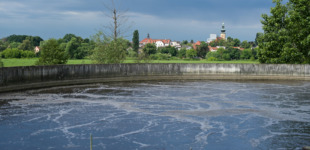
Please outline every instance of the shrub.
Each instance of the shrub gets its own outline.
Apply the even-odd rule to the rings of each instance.
[[[153,60],[170,60],[171,56],[172,55],[168,54],[157,53],[155,54],[150,55],[150,58]]]
[[[134,58],[132,57],[137,57],[138,55],[138,53],[132,49],[131,49],[126,52],[128,52],[128,56]]]
[[[208,61],[217,61],[218,59],[214,57],[208,57]]]
[[[36,57],[36,54],[32,51],[21,51],[21,58],[32,58]]]
[[[67,61],[69,57],[66,55],[65,51],[61,49],[56,39],[51,39],[47,41],[46,41],[44,45],[43,43],[41,56],[39,59],[36,63],[36,65],[49,65],[62,64],[66,64]]]
[[[2,52],[2,54],[4,57],[5,58],[21,58],[21,52],[23,51],[16,49],[18,48],[14,48],[12,49],[7,49]]]
[[[3,62],[2,61],[1,56],[0,58],[0,68],[4,66]]]
[[[186,57],[191,59],[195,59],[193,58],[197,57],[197,52],[193,49],[189,50],[187,50],[186,53]]]

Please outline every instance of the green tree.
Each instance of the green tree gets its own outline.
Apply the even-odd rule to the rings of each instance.
[[[250,43],[246,40],[241,43],[241,48],[245,48],[246,49],[251,48],[251,44],[248,44]]]
[[[16,48],[10,48],[8,49],[7,49],[2,52],[2,56],[5,58],[21,58],[21,53],[22,51]]]
[[[46,41],[41,48],[42,49],[41,56],[37,62],[35,63],[38,65],[49,65],[62,64],[66,64],[69,57],[68,56],[64,50],[60,49],[59,45],[56,39],[51,39],[47,41]]]
[[[241,43],[242,42],[238,39],[236,38],[233,40],[234,44],[233,46],[236,47],[240,47]]]
[[[0,56],[0,68],[3,67],[4,67],[4,63],[2,62],[2,58]]]
[[[287,5],[281,4],[282,0],[272,0],[276,5],[275,7],[271,8],[269,17],[266,13],[262,15],[263,20],[261,22],[263,25],[264,34],[259,42],[259,48],[260,48],[258,56],[261,63],[302,63],[305,59],[304,55],[300,51],[290,38],[290,37],[295,35],[289,35],[290,30],[294,30],[289,28],[291,22],[288,13],[289,9],[288,9]],[[292,7],[290,11],[295,11]]]
[[[69,56],[69,58],[74,59],[82,59],[79,53],[80,53],[79,50],[81,50],[77,48],[79,48],[81,44],[77,39],[78,38],[72,37],[70,41],[66,44],[65,52],[66,50],[66,52]]]
[[[259,41],[263,36],[263,33],[259,32],[256,34],[255,43],[256,47],[257,46]]]
[[[0,41],[0,51],[2,51],[8,48],[9,44],[8,43],[1,40]]]
[[[27,39],[23,40],[22,44],[20,44],[18,48],[21,50],[33,50],[34,47],[33,46],[30,40],[30,38],[25,38]]]
[[[284,60],[288,63],[310,63],[310,17],[309,19],[310,13],[310,1],[308,0],[290,0],[287,7],[289,8],[288,14],[289,18],[288,19],[287,29],[289,36],[289,42],[285,46],[283,55],[287,57],[293,55],[293,58],[287,59]],[[297,55],[294,53],[298,53]]]
[[[197,56],[201,58],[205,58],[206,54],[209,52],[209,48],[207,43],[203,42],[200,43],[202,44],[198,46],[197,51]]]
[[[73,34],[66,34],[63,38],[64,42],[66,43],[70,42],[72,38],[77,38],[75,39],[79,38],[75,35]]]
[[[252,56],[253,58],[252,51],[251,49],[246,49],[242,51],[241,54],[240,58],[246,60],[246,59],[250,59]]]
[[[187,50],[186,53],[186,57],[190,59],[195,59],[193,58],[197,57],[197,51],[193,49],[189,50]]]
[[[241,51],[239,49],[233,48],[228,48],[229,56],[230,56],[230,60],[239,60],[240,59]]]
[[[139,47],[139,34],[138,30],[135,30],[133,34],[133,40],[132,38],[133,46],[133,50],[137,53],[138,53]]]
[[[100,64],[113,64],[122,63],[126,58],[126,51],[128,47],[127,41],[121,38],[119,38],[116,40],[112,40],[111,38],[104,36],[105,35],[101,32],[98,32],[93,38],[93,39],[95,42],[95,47],[93,52],[91,56],[91,58],[95,63]]]
[[[186,56],[186,51],[188,51],[184,48],[182,48],[178,53],[178,57],[181,58],[185,58]]]
[[[172,56],[177,56],[178,50],[176,48],[169,45],[170,46],[165,47],[160,49],[159,52],[163,54],[170,54]]]
[[[147,56],[148,54],[148,56],[152,54],[156,54],[157,50],[156,52],[156,48],[155,44],[152,44],[148,43],[148,45],[147,43],[143,49],[143,51]]]
[[[185,39],[182,43],[182,45],[187,45],[189,42],[186,40]]]

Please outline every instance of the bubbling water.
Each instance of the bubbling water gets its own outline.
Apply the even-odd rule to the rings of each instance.
[[[1,94],[0,101],[0,140],[0,148],[6,149],[89,149],[89,135],[93,134],[93,149],[191,149],[195,150],[206,149],[297,149],[310,144],[310,94],[308,90],[310,86],[309,82],[252,82],[208,81],[154,82],[132,83],[96,84],[90,85],[59,87],[15,93]]]

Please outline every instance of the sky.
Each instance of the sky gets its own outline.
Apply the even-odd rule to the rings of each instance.
[[[263,32],[261,22],[261,14],[270,12],[270,8],[274,6],[271,0],[116,0],[115,5],[118,9],[124,11],[128,19],[124,25],[128,27],[124,36],[131,41],[134,30],[138,30],[140,35],[140,40],[146,39],[148,32],[151,38],[156,39],[169,39],[179,41],[187,40],[202,41],[206,41],[210,34],[215,34],[220,35],[221,26],[224,21],[225,24],[227,37],[237,38],[242,40],[254,41],[257,32]],[[84,38],[89,38],[101,30],[106,31],[104,27],[113,21],[106,16],[110,14],[109,10],[105,8],[105,4],[111,6],[110,0],[0,0],[0,38],[6,37],[13,34],[39,36],[46,40],[52,38],[62,38],[66,33],[71,33]]]

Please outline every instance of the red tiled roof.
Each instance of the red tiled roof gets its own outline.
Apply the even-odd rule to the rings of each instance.
[[[202,44],[200,43],[202,42],[198,41],[197,42],[193,44],[193,48],[196,49],[198,48],[196,47]]]
[[[210,51],[212,50],[215,51],[213,50],[217,51],[218,49],[219,48],[215,47],[208,46]]]
[[[155,43],[158,41],[161,41],[165,44],[170,44],[171,40],[156,39],[147,38],[146,38],[141,41],[139,42],[143,44],[152,43],[150,44]]]

